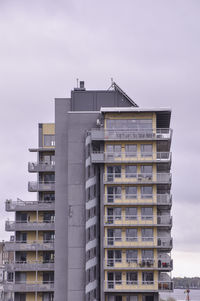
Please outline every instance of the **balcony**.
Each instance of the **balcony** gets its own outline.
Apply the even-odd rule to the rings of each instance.
[[[25,221],[6,221],[5,226],[5,230],[8,231],[26,231],[26,230],[30,231],[34,231],[38,230],[40,231],[42,230],[51,231],[55,230],[55,226],[54,221],[50,221],[48,220],[43,222],[37,221],[33,222]]]
[[[114,281],[105,281],[104,284],[104,289],[106,292],[113,291],[118,292],[116,291],[123,292],[127,292],[125,291],[132,292],[149,292],[164,291],[162,290],[169,291],[173,291],[173,282],[171,281],[130,281],[120,280],[116,280]]]
[[[39,240],[37,241],[35,240],[31,241],[15,241],[5,242],[5,251],[34,251],[38,250],[39,251],[54,250],[54,241],[52,240],[45,240],[47,241]]]
[[[30,181],[32,182],[28,182],[28,190],[29,192],[46,191],[55,191],[55,183],[54,181],[42,182]]]
[[[54,282],[38,282],[35,281],[31,282],[15,282],[17,283],[10,282],[6,282],[4,285],[4,291],[7,292],[36,292],[34,291],[42,292],[46,292],[53,291],[54,289]]]
[[[55,162],[29,162],[28,165],[28,171],[31,172],[50,172],[55,171]]]
[[[171,195],[166,193],[167,194],[147,195],[131,194],[127,195],[124,193],[120,194],[105,194],[104,197],[104,204],[107,205],[155,205],[161,205],[168,206],[170,207],[172,203],[172,197]]]
[[[39,201],[27,202],[20,200],[14,201],[10,200],[6,200],[5,207],[6,211],[37,211],[35,210],[41,211],[55,210],[55,201],[51,200],[45,201]]]
[[[159,173],[155,174],[149,173],[105,173],[104,176],[104,184],[151,184],[171,184],[171,174],[169,173]]]
[[[156,238],[152,237],[106,237],[104,240],[104,247],[107,248],[156,248],[162,249],[168,251],[172,249],[173,242],[171,237],[160,237]]]
[[[98,140],[111,141],[120,140],[125,141],[130,140],[134,141],[143,140],[147,140],[151,141],[156,140],[171,140],[172,134],[172,130],[168,128],[158,128],[154,130],[146,129],[141,130],[131,129],[110,129],[96,128],[91,130],[91,139],[95,141]]]
[[[120,152],[122,153],[100,152],[92,152],[91,155],[91,162],[94,163],[112,163],[116,162],[131,163],[170,163],[171,161],[171,156],[172,158],[171,152],[164,152],[146,153]]]
[[[104,220],[104,225],[107,226],[133,226],[151,226],[149,227],[156,226],[162,226],[171,228],[172,224],[172,217],[168,215],[159,215],[161,216],[153,215],[126,215],[122,214],[124,215],[105,215]]]
[[[41,271],[45,271],[54,270],[54,262],[44,262],[36,261],[24,262],[17,261],[10,263],[6,263],[5,265],[5,269],[10,272],[13,271],[34,271],[38,270]]]
[[[156,270],[154,269],[165,271],[171,271],[173,268],[173,261],[170,259],[162,259],[156,260],[152,258],[139,260],[136,258],[127,258],[129,259],[123,258],[124,259],[117,258],[119,259],[108,259],[104,261],[104,268],[110,270],[127,270],[131,269],[142,270]]]

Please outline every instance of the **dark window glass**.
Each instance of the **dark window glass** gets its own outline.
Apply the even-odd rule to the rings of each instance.
[[[133,165],[126,165],[125,168],[126,177],[129,178],[136,177],[137,175],[137,166]]]
[[[137,196],[137,187],[135,186],[128,186],[125,188],[126,196],[127,200],[128,198],[132,199],[130,198],[136,198]]]
[[[44,135],[44,146],[55,146],[55,135]]]
[[[126,240],[129,241],[137,241],[137,229],[135,229],[129,228],[131,229],[126,229]]]
[[[148,156],[152,156],[152,154],[153,146],[150,144],[141,144],[141,156],[145,157]]]
[[[126,253],[126,261],[129,262],[137,262],[138,255],[138,251],[136,250],[127,250]]]
[[[152,198],[153,191],[153,187],[151,186],[141,186],[141,197],[144,198]]]
[[[126,219],[129,220],[137,219],[137,208],[135,207],[126,207],[125,211],[126,215]]]
[[[142,240],[145,241],[153,241],[153,229],[149,229],[145,228],[143,229],[142,230]]]
[[[125,147],[125,153],[126,157],[137,156],[137,145],[135,144],[126,144]]]

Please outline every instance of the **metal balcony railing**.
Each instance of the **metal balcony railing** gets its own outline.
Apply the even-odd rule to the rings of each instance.
[[[163,237],[159,237],[156,239],[153,237],[106,237],[104,241],[105,247],[115,246],[118,247],[123,247],[129,246],[138,248],[139,247],[154,247],[171,249],[172,247],[172,238]]]
[[[53,270],[54,268],[54,262],[53,260],[51,261],[43,261],[45,262],[37,261],[22,261],[6,262],[5,265],[6,270],[11,271],[13,270],[18,271],[22,271],[39,270]]]
[[[91,154],[91,159],[92,163],[101,163],[106,162],[104,163],[111,162],[134,162],[138,163],[139,162],[143,162],[148,163],[146,162],[155,163],[159,163],[159,162],[163,163],[167,162],[171,162],[171,156],[172,158],[171,152],[145,152],[141,153],[133,152],[109,152],[93,151]]]
[[[105,215],[104,218],[104,223],[110,225],[118,225],[116,226],[123,225],[134,225],[132,226],[139,225],[151,225],[149,226],[156,225],[172,225],[172,217],[168,215],[158,215],[160,216],[154,215]]]
[[[164,183],[162,184],[168,183],[166,184],[171,183],[171,174],[169,173],[159,173],[155,174],[149,173],[105,173],[104,176],[104,182],[105,184],[110,183],[120,183],[125,184],[129,183],[134,184],[132,183],[143,184],[148,184],[153,183],[151,184]]]
[[[41,221],[37,221],[31,222],[27,220],[25,221],[6,221],[5,226],[5,230],[8,231],[14,231],[31,230],[53,230],[55,229],[55,225],[54,220],[50,221],[51,220]]]
[[[54,210],[55,206],[55,202],[54,200],[50,200],[32,201],[28,201],[16,200],[18,201],[7,200],[5,204],[6,210],[7,211],[17,211],[26,210],[30,211],[35,210],[46,210],[50,209]]]
[[[173,260],[167,259],[160,259],[156,260],[152,258],[148,258],[139,260],[138,258],[130,258],[124,259],[120,258],[110,259],[110,258],[104,261],[104,267],[107,268],[123,268],[130,269],[128,268],[135,269],[154,269],[171,270],[173,266],[172,261]]]
[[[43,191],[54,191],[55,189],[55,181],[50,181],[42,182],[30,181],[32,182],[28,182],[28,191],[32,192]]]
[[[51,162],[29,162],[28,165],[28,171],[31,172],[36,172],[55,171],[55,162],[53,161]]]
[[[53,291],[54,289],[54,282],[52,281],[42,281],[44,282],[31,281],[28,282],[20,281],[18,282],[6,282],[4,285],[4,291],[7,292],[17,291],[18,292],[32,292],[36,291],[40,292],[44,291]]]
[[[107,280],[109,281],[104,281],[105,290],[113,290],[113,289],[117,291],[118,290],[120,291],[127,290],[127,289],[131,291],[148,290],[151,288],[155,290],[159,290],[164,291],[162,290],[168,291],[172,291],[173,289],[173,283],[170,279],[170,281],[149,281],[127,280],[128,281],[122,280],[114,280],[111,281]]]
[[[34,251],[39,250],[43,251],[48,250],[54,250],[54,240],[26,240],[28,241],[22,240],[14,240],[16,241],[5,242],[5,250],[8,251]]]
[[[147,129],[111,129],[95,128],[90,131],[92,140],[144,140],[170,140],[172,136],[172,130],[168,128]]]
[[[140,194],[105,194],[104,197],[104,203],[106,204],[110,204],[114,203],[119,204],[119,203],[126,204],[150,204],[149,201],[149,199],[153,199],[151,203],[157,205],[171,205],[172,203],[172,197],[171,195],[166,193],[167,194],[158,194],[154,196],[153,194],[142,195]],[[146,200],[144,199],[148,199],[148,202]]]

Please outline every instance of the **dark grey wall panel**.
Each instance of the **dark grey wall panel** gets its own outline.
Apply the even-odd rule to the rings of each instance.
[[[69,268],[72,269],[72,268],[75,269],[79,268],[79,267],[84,265],[85,264],[85,260],[83,256],[81,255],[85,252],[85,248],[69,248],[68,250],[69,256],[71,260],[69,262]]]

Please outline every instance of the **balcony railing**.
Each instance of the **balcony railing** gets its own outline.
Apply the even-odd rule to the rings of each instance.
[[[55,182],[53,181],[42,182],[30,181],[32,182],[28,182],[28,191],[32,192],[43,191],[54,191],[55,189]]]
[[[172,217],[168,215],[159,215],[161,216],[153,215],[105,215],[104,220],[105,225],[114,225],[118,226],[125,225],[131,226],[140,225],[146,225],[144,226],[150,225],[148,226],[157,225],[167,225],[171,226],[172,224]]]
[[[28,201],[16,200],[18,201],[7,200],[5,204],[6,210],[7,211],[21,211],[26,210],[30,211],[39,210],[54,210],[55,208],[55,202],[54,200],[50,200],[32,201]]]
[[[13,270],[18,271],[22,271],[39,270],[53,270],[54,268],[54,263],[55,262],[51,261],[46,262],[48,261],[43,262],[39,261],[17,261],[13,262],[7,262],[5,265],[6,270],[11,271]]]
[[[159,163],[159,162],[163,163],[167,162],[171,162],[171,152],[157,152],[153,153],[149,152],[148,153],[142,152],[144,153],[130,152],[119,152],[121,153],[115,152],[92,152],[91,155],[91,159],[92,163],[101,163],[106,162],[104,163],[111,162],[136,162],[136,163],[140,162],[149,163],[147,162],[154,163]]]
[[[146,204],[165,205],[171,205],[172,201],[172,198],[170,194],[158,194],[154,196],[153,194],[148,195],[132,194],[105,194],[104,197],[104,203],[107,204],[132,204]]]
[[[149,173],[105,173],[104,176],[104,182],[105,184],[112,183],[120,183],[125,184],[129,183],[134,184],[132,183],[143,184],[153,184],[164,183],[162,184],[168,183],[166,184],[171,183],[171,174],[169,173],[159,173],[155,174]]]
[[[155,260],[152,258],[144,259],[140,260],[137,258],[130,258],[124,259],[117,258],[113,259],[109,259],[105,260],[104,265],[105,268],[108,269],[114,268],[119,269],[152,269],[171,270],[173,266],[172,261],[173,260],[167,259],[163,259]]]
[[[154,130],[148,129],[142,129],[138,130],[134,129],[111,129],[95,128],[90,131],[92,140],[144,140],[170,140],[172,136],[172,130],[168,128],[158,128]]]
[[[53,161],[51,162],[29,162],[28,165],[28,171],[31,172],[36,172],[55,171],[55,162]]]
[[[5,226],[5,230],[8,231],[13,231],[34,230],[47,230],[51,231],[55,230],[55,226],[54,221],[51,221],[47,220],[42,222],[40,221],[31,222],[26,220],[27,221],[6,221]]]
[[[14,291],[21,292],[32,292],[36,291],[40,292],[53,291],[54,289],[54,282],[50,281],[40,282],[35,281],[29,282],[24,282],[20,281],[18,282],[7,282],[4,284],[4,288],[5,292],[10,292]]]
[[[154,291],[159,290],[164,291],[162,290],[169,291],[173,291],[173,282],[171,281],[137,281],[139,280],[133,281],[127,281],[121,280],[109,281],[109,280],[104,282],[105,288],[105,290],[117,290],[121,291],[125,290],[134,291],[138,291],[142,290],[143,291],[151,289],[156,290]]]
[[[166,249],[171,249],[172,247],[172,238],[162,237],[155,238],[153,237],[106,237],[104,243],[106,248],[107,247],[112,247],[110,246],[117,247],[137,247],[135,248],[144,247],[156,247]]]
[[[39,250],[43,251],[48,250],[54,250],[54,240],[26,240],[28,241],[21,240],[17,240],[15,241],[5,242],[5,251],[34,251]]]

